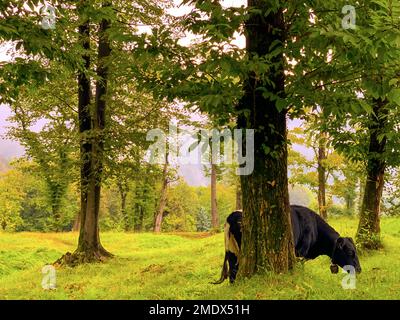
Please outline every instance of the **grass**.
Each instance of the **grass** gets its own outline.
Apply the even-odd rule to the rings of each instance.
[[[103,264],[84,265],[74,268],[65,268],[57,270],[57,290],[44,290],[41,286],[43,265],[54,261],[67,251],[74,251],[77,240],[77,233],[48,234],[30,233],[0,233],[0,299],[347,299],[400,299],[400,218],[384,218],[382,222],[382,229],[384,248],[377,252],[363,252],[359,258],[364,272],[357,276],[356,290],[344,290],[341,285],[344,274],[330,274],[328,257],[320,257],[303,265],[299,264],[292,273],[284,275],[265,274],[246,279],[229,286],[228,281],[221,285],[213,285],[208,283],[219,278],[224,251],[222,234],[212,235],[192,233],[158,235],[108,232],[101,235],[103,245],[117,257]],[[349,218],[331,218],[330,223],[344,236],[354,236],[357,220]]]

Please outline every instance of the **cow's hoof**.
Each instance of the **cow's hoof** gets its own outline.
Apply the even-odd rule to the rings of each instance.
[[[338,265],[334,264],[332,264],[331,263],[330,268],[332,274],[337,274],[339,270]]]

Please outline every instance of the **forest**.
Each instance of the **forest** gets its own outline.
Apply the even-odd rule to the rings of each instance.
[[[269,0],[0,0],[0,299],[338,299],[399,299],[400,229],[400,2],[389,0],[295,0],[291,1]],[[296,255],[290,212],[291,203],[308,207],[343,236],[353,238],[362,269],[362,274],[330,273],[327,255],[305,262]],[[219,276],[226,243],[224,228],[227,217],[235,210],[243,211],[238,280],[233,284],[211,285]]]

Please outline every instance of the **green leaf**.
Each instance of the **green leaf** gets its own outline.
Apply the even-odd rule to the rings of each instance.
[[[276,102],[276,107],[279,112],[280,112],[285,109],[288,105],[288,101],[285,99],[278,98]]]
[[[389,101],[394,103],[400,106],[400,88],[396,88],[394,89],[393,89],[389,92],[387,98],[388,96]]]

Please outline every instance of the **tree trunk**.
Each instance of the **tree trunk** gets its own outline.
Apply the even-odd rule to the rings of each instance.
[[[238,183],[236,187],[236,210],[241,210],[243,209],[242,204],[242,193],[240,185],[240,183]]]
[[[370,138],[369,147],[367,169],[367,176],[365,184],[363,200],[361,207],[360,218],[356,237],[358,242],[363,248],[370,249],[377,249],[381,247],[380,234],[380,206],[384,184],[384,178],[386,163],[383,156],[387,141],[386,136],[380,137],[384,132],[385,127],[387,120],[387,112],[385,109],[386,102],[379,99],[374,101],[373,114],[370,116],[371,122],[369,129]]]
[[[129,188],[128,187],[126,181],[125,183],[120,181],[117,184],[121,199],[121,212],[124,222],[124,227],[125,231],[129,231],[130,227],[129,224],[129,218],[126,209],[126,201]]]
[[[144,210],[143,206],[139,205],[137,205],[137,209],[136,212],[138,212],[137,218],[135,221],[135,226],[134,228],[135,232],[141,232],[143,231],[144,215]]]
[[[352,211],[353,211],[354,207],[354,198],[349,195],[346,198],[346,208],[349,212]]]
[[[321,217],[325,220],[327,219],[326,196],[326,171],[324,162],[327,158],[326,151],[326,133],[321,132],[319,139],[318,158],[318,197],[319,213]]]
[[[126,206],[126,201],[127,195],[126,193],[122,193],[121,196],[121,211],[124,221],[125,232],[129,230],[129,220],[127,215]]]
[[[104,249],[100,242],[99,231],[99,213],[101,189],[101,178],[103,167],[102,160],[104,148],[103,139],[103,134],[105,126],[105,116],[108,70],[105,60],[110,54],[111,50],[106,32],[109,27],[109,22],[103,19],[100,24],[99,29],[98,61],[97,72],[99,79],[96,84],[96,91],[95,104],[92,118],[92,113],[90,109],[91,95],[91,88],[90,79],[85,71],[90,70],[90,26],[89,21],[85,21],[79,28],[79,39],[85,52],[83,58],[85,69],[78,72],[78,101],[79,127],[81,138],[81,214],[80,232],[78,246],[73,255],[68,253],[56,262],[71,265],[76,265],[82,263],[100,261],[112,255]]]
[[[362,205],[364,194],[365,182],[365,178],[360,178],[359,181],[359,190],[358,201],[357,208],[358,212],[361,212]]]
[[[242,242],[240,260],[239,277],[251,276],[256,273],[271,271],[278,273],[285,273],[293,267],[295,261],[293,239],[290,216],[287,168],[287,144],[286,109],[278,110],[275,99],[267,96],[265,91],[284,99],[284,59],[283,54],[278,54],[272,60],[271,69],[268,75],[259,75],[254,72],[249,74],[244,86],[245,93],[238,106],[239,111],[238,128],[255,129],[254,144],[254,170],[251,175],[241,175],[241,186],[243,197],[243,203]],[[282,8],[276,11],[271,10],[269,1],[255,0],[248,0],[248,6],[257,9],[252,12],[246,26],[246,45],[249,56],[256,54],[261,57],[268,53],[272,44],[277,42],[284,43],[284,22]],[[261,78],[268,77],[268,82]],[[246,151],[244,142],[243,151]]]
[[[80,219],[81,213],[80,211],[79,211],[75,218],[72,229],[72,231],[78,231],[80,228],[80,223],[81,217]]]
[[[138,199],[141,199],[143,202],[145,190],[143,190],[144,186],[142,181],[141,184],[136,184],[135,189],[135,200],[136,198],[135,209],[134,230],[135,232],[139,232],[143,231],[144,207],[139,203],[138,204]]]
[[[217,184],[217,168],[215,164],[212,164],[211,167],[211,215],[212,229],[216,230],[219,229],[219,220],[217,208],[217,188],[216,190]]]
[[[168,155],[167,153],[165,163],[163,169],[162,180],[163,178],[162,184],[161,193],[158,206],[155,217],[154,230],[154,232],[158,233],[161,232],[162,226],[162,222],[167,198],[168,176]]]
[[[61,218],[60,211],[60,204],[53,204],[51,205],[52,211],[52,216],[54,217],[55,225],[55,230],[56,232],[60,232],[61,230],[60,222]]]

